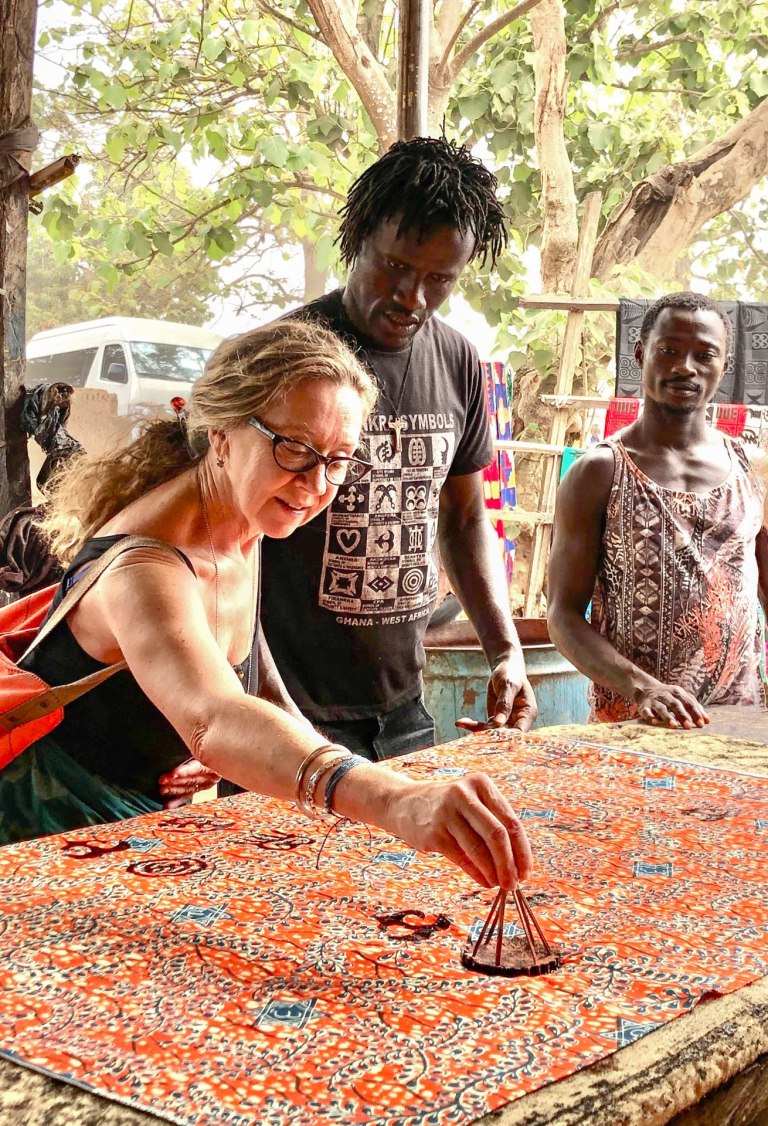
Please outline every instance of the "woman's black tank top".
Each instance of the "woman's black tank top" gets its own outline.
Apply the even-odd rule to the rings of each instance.
[[[190,752],[171,724],[147,697],[128,670],[122,670],[85,695],[67,705],[62,723],[50,735],[76,761],[106,781],[160,800],[157,782],[159,776],[190,757]],[[76,641],[65,619],[22,663],[52,687],[78,679],[106,666],[86,653]],[[98,558],[124,535],[94,537],[85,544],[63,577],[53,603],[54,608],[72,584],[75,573]],[[254,695],[256,691],[258,626],[249,658],[235,670]],[[180,557],[194,574],[194,568],[186,556],[178,550]],[[251,663],[254,676],[248,677]]]

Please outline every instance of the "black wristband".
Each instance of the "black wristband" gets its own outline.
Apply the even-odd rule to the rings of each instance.
[[[362,764],[366,764],[368,760],[358,755],[354,755],[342,761],[332,772],[326,784],[324,796],[324,806],[326,813],[333,813],[332,804],[333,795],[338,784],[345,775],[354,767]]]

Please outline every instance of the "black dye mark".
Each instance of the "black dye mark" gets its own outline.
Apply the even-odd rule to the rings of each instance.
[[[67,840],[61,851],[74,859],[85,859],[96,858],[108,854],[130,849],[132,845],[126,840],[121,840],[114,844],[104,845],[93,843]]]
[[[255,833],[248,840],[258,848],[267,851],[285,852],[290,851],[312,842],[314,838],[295,833]]]
[[[385,915],[375,916],[379,924],[379,930],[386,933],[390,939],[400,942],[421,942],[432,938],[437,931],[449,929],[453,920],[443,914],[427,915],[419,910],[405,910]]]
[[[163,818],[162,828],[166,830],[181,831],[213,831],[231,828],[234,823],[230,820],[212,815],[191,815]]]
[[[127,871],[142,877],[163,877],[184,876],[197,873],[210,867],[209,863],[199,858],[190,857],[175,859],[149,859],[135,862],[129,865]]]

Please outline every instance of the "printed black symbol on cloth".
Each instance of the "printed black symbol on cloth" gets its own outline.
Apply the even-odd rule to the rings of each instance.
[[[352,484],[343,492],[339,492],[336,498],[336,504],[344,508],[348,512],[352,512],[358,507],[365,503],[366,493],[364,489],[359,489],[356,484]]]
[[[394,547],[395,541],[395,537],[392,530],[388,529],[386,533],[380,534],[373,542],[387,553],[391,553]]]
[[[444,914],[425,915],[424,911],[407,909],[386,915],[375,916],[379,924],[379,930],[386,933],[389,938],[398,942],[411,942],[418,943],[432,938],[437,931],[446,930],[451,926],[452,920]]]
[[[393,581],[385,575],[378,575],[373,579],[367,585],[378,594],[382,594],[389,590],[393,585]]]
[[[190,857],[189,858],[146,860],[136,861],[128,866],[127,871],[131,873],[142,877],[155,878],[171,876],[187,876],[204,870],[210,867],[209,863],[200,858]]]
[[[374,490],[375,500],[375,511],[380,511],[385,501],[391,510],[395,512],[396,506],[396,494],[397,492],[395,484],[378,484]]]
[[[406,511],[422,511],[426,510],[427,506],[428,486],[424,485],[414,486],[408,486],[405,491],[405,507]]]
[[[421,591],[425,584],[426,578],[426,571],[416,568],[414,568],[404,573],[401,577],[401,591],[403,595],[412,596],[417,594]]]
[[[329,594],[343,594],[357,596],[357,582],[360,576],[357,572],[347,572],[331,570],[331,582],[328,591]]]
[[[336,536],[337,544],[343,553],[350,554],[360,545],[361,539],[361,532],[357,529],[340,528],[336,530]]]
[[[376,447],[376,457],[380,463],[388,463],[394,460],[396,455],[395,450],[389,441],[385,441]]]
[[[86,859],[99,857],[108,854],[123,851],[132,847],[129,841],[123,839],[111,845],[67,840],[62,848],[62,852],[75,859]]]
[[[232,828],[234,824],[231,820],[214,815],[192,814],[187,816],[182,815],[168,818],[163,820],[163,828],[175,831],[212,831]]]
[[[694,806],[680,809],[682,814],[690,815],[701,821],[716,821],[728,817],[729,811],[708,802],[703,802]]]
[[[253,834],[249,840],[259,848],[268,851],[287,852],[313,842],[314,838],[295,833],[274,834],[264,833],[260,834]]]
[[[409,461],[412,466],[425,466],[427,459],[427,451],[426,444],[423,438],[419,437],[415,437],[410,439],[407,444]]]

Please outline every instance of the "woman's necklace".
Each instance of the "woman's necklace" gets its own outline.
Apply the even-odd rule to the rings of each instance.
[[[203,518],[208,540],[209,548],[214,571],[214,637],[218,645],[218,614],[219,592],[219,569],[210,526],[200,473],[198,467],[197,480]],[[252,624],[250,636],[253,644],[253,640],[255,636],[258,600],[256,573],[256,558],[257,554],[254,550],[252,573]],[[247,694],[250,694],[253,661],[251,651],[248,669],[248,680],[245,689]]]

